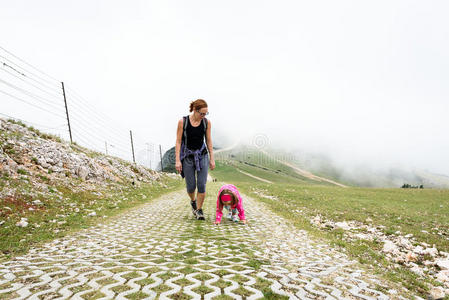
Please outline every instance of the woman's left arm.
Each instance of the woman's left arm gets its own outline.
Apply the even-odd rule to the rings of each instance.
[[[211,135],[211,122],[212,121],[208,120],[208,124],[206,132],[206,142],[210,157],[210,163],[209,161],[210,168],[212,171],[215,167],[215,162],[214,157],[212,140]]]

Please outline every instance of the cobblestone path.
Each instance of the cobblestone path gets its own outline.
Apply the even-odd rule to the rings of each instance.
[[[339,299],[382,299],[401,298],[395,294],[387,294],[388,287],[380,280],[363,272],[343,254],[310,240],[305,232],[295,229],[251,198],[244,196],[244,206],[249,221],[247,225],[233,223],[225,218],[220,226],[213,225],[215,201],[215,195],[209,195],[205,205],[206,221],[194,220],[184,191],[178,191],[161,197],[149,203],[113,218],[101,224],[47,244],[38,249],[32,249],[28,254],[0,264],[0,299],[212,299]]]

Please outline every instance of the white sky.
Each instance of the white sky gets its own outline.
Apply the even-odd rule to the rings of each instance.
[[[187,113],[189,102],[197,98],[204,98],[209,104],[210,117],[214,129],[231,137],[244,136],[249,140],[257,134],[266,134],[272,142],[329,152],[334,156],[349,161],[369,161],[375,164],[399,163],[449,175],[449,54],[449,2],[445,1],[137,1],[12,1],[0,0],[0,46],[61,81],[78,92],[89,106],[120,122],[123,131],[114,128],[114,139],[128,146],[129,129],[133,130],[142,148],[144,143],[162,144],[165,149],[174,145],[177,120]],[[52,127],[63,125],[65,120],[56,120],[0,93],[1,113]],[[73,125],[75,131],[78,125],[103,147],[105,138],[97,127],[108,127],[95,122],[85,111],[79,111],[89,122]],[[0,65],[0,79],[8,80]],[[9,91],[7,87],[0,83],[0,90]],[[1,49],[0,55],[7,56]]]

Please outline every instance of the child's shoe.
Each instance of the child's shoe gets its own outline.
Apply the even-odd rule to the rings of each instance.
[[[236,215],[232,215],[232,221],[237,222],[239,222],[239,217]]]

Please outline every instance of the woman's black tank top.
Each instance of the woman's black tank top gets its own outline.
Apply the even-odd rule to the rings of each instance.
[[[186,129],[187,139],[187,148],[194,151],[195,150],[201,149],[202,146],[204,142],[204,138],[205,134],[203,121],[201,119],[200,125],[194,128],[191,124],[189,116],[187,116],[187,125]]]

